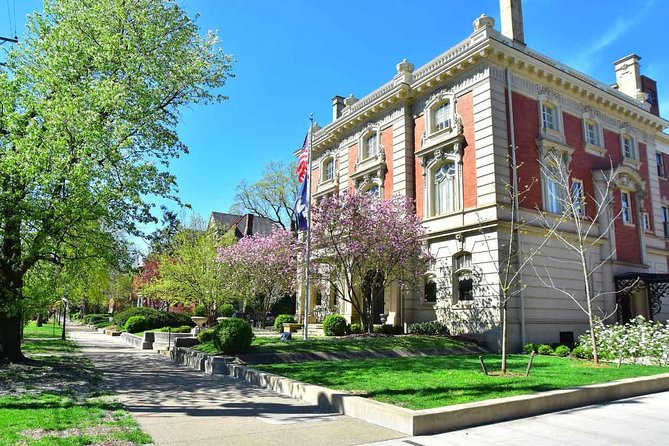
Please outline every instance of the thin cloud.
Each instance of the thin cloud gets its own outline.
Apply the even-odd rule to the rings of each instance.
[[[647,15],[655,4],[655,0],[648,0],[638,12],[632,16],[626,15],[618,17],[616,21],[607,29],[603,33],[597,40],[575,56],[571,65],[582,71],[587,71],[596,60],[596,54],[608,47],[622,37],[629,31],[640,23],[645,20]]]

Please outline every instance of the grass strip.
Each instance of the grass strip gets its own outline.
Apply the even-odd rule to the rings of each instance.
[[[575,359],[543,356],[536,356],[530,377],[521,376],[529,358],[524,355],[510,355],[509,360],[509,370],[516,373],[505,376],[487,376],[481,373],[478,355],[441,356],[361,360],[319,361],[253,366],[258,369],[300,381],[339,390],[344,390],[380,401],[413,409],[423,409],[560,389],[669,372],[667,367],[624,365],[620,368],[604,364],[596,367],[590,362]],[[500,370],[500,355],[484,355],[489,370]]]

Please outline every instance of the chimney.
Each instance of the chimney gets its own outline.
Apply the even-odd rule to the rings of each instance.
[[[647,95],[642,91],[642,87],[640,71],[640,57],[635,54],[631,54],[614,62],[614,64],[616,75],[616,82],[618,90],[627,95],[644,103]]]
[[[641,82],[641,88],[642,92],[646,93],[647,97],[646,101],[650,104],[650,112],[656,116],[660,116],[658,97],[657,88],[657,82],[654,80],[643,75],[640,76]]]
[[[333,110],[333,114],[332,119],[334,121],[341,117],[342,111],[345,106],[344,101],[344,97],[338,96],[334,96],[332,99]]]
[[[522,4],[521,0],[500,0],[501,31],[504,36],[525,46],[524,36],[522,12]]]

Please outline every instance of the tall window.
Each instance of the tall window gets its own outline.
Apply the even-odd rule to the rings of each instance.
[[[542,126],[545,128],[557,131],[559,131],[558,121],[557,116],[557,111],[556,107],[552,104],[548,103],[542,103],[541,107],[542,117]]]
[[[438,107],[434,111],[434,116],[433,120],[434,126],[434,131],[442,130],[451,126],[451,121],[450,117],[451,113],[450,108],[450,102],[445,102]]]
[[[473,300],[473,285],[472,262],[471,254],[465,252],[454,258],[454,275],[453,279],[454,287],[454,295],[458,297],[458,301],[469,301]]]
[[[662,219],[664,231],[664,236],[665,238],[669,238],[669,207],[665,206],[663,207],[662,208]]]
[[[634,159],[636,159],[633,140],[631,136],[627,135],[624,135],[622,139],[623,141],[623,156],[627,158]]]
[[[427,302],[436,302],[437,298],[437,286],[436,282],[432,279],[428,279],[425,283],[424,292],[424,300]]]
[[[434,214],[437,215],[445,214],[456,210],[457,197],[456,194],[456,172],[454,163],[446,163],[436,170],[434,174],[433,190]]]
[[[651,232],[650,217],[648,213],[649,212],[643,212],[642,215],[642,223],[644,231]]]
[[[633,222],[632,218],[631,203],[631,198],[629,192],[621,191],[621,215],[623,223],[628,224],[632,224]]]
[[[598,124],[590,119],[585,122],[585,135],[586,143],[592,145],[599,146],[600,145]]]
[[[574,210],[577,216],[585,216],[585,198],[583,182],[581,180],[573,179],[571,186],[571,197]]]
[[[326,181],[332,180],[334,177],[334,159],[332,158],[328,158],[330,159],[326,160],[323,166],[323,180]]]
[[[371,157],[376,156],[378,151],[378,138],[377,133],[372,133],[365,141],[363,153],[363,158],[365,159]]]
[[[659,177],[666,178],[666,174],[663,154],[660,152],[656,152],[657,173]]]
[[[550,162],[546,169],[546,174],[544,179],[545,195],[546,202],[545,205],[545,210],[550,213],[559,214],[564,211],[564,196],[563,189],[560,183],[560,167]]]

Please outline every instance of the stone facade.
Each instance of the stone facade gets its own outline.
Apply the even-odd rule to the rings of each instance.
[[[632,223],[614,222],[611,236],[604,237],[590,255],[595,263],[611,257],[592,279],[594,288],[611,293],[598,304],[604,312],[616,313],[615,276],[630,272],[667,274],[669,264],[662,207],[669,205],[669,182],[658,174],[657,153],[669,163],[669,137],[659,134],[669,123],[658,116],[641,92],[628,92],[637,77],[656,89],[654,82],[638,74],[638,56],[629,56],[616,63],[616,70],[629,69],[632,73],[617,90],[526,47],[522,35],[522,18],[513,15],[512,39],[495,30],[492,18],[483,16],[474,21],[474,32],[466,39],[418,69],[405,60],[397,65],[397,73],[390,81],[362,99],[334,97],[332,122],[316,132],[313,143],[313,199],[344,191],[371,191],[386,199],[397,194],[415,198],[416,211],[427,229],[427,241],[438,262],[425,278],[437,282],[437,302],[426,302],[423,283],[406,292],[394,287],[385,292],[384,309],[393,325],[438,319],[447,323],[453,333],[474,336],[496,347],[500,340],[499,264],[508,235],[510,199],[506,185],[512,184],[509,147],[515,142],[518,165],[518,189],[528,188],[520,213],[532,220],[538,209],[547,210],[546,195],[539,164],[543,151],[557,148],[568,153],[572,178],[581,180],[585,194],[595,194],[596,172],[624,165],[631,182],[623,189],[630,194]],[[587,327],[587,317],[572,300],[542,285],[532,268],[522,278],[527,287],[508,304],[511,347],[519,348],[523,342],[556,342],[580,335]],[[556,239],[545,244],[534,264],[547,267],[572,290],[584,289],[578,266]],[[474,282],[471,294],[459,294],[453,272],[463,266]],[[540,246],[544,231],[531,225],[522,235],[523,250]],[[542,108],[546,103],[552,109],[555,131],[542,125]],[[445,200],[437,197],[435,182],[446,181],[453,196]],[[661,312],[651,316],[665,321],[669,315],[669,301],[665,296]],[[620,189],[615,189],[613,216],[621,209]],[[350,319],[355,317],[348,305],[339,302],[339,309]],[[630,140],[635,155],[623,157]]]

